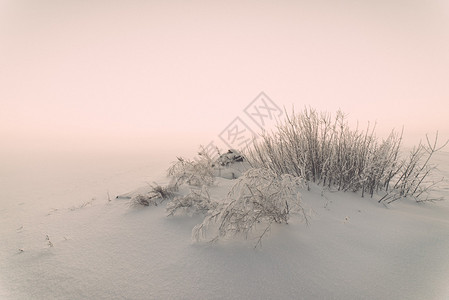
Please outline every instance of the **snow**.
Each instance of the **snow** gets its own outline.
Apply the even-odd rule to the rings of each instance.
[[[310,215],[310,223],[307,227],[299,218],[291,218],[288,225],[274,226],[260,248],[254,249],[255,239],[227,240],[212,244],[206,242],[194,243],[191,239],[191,229],[203,220],[201,216],[182,216],[166,217],[164,205],[153,207],[129,207],[127,199],[115,199],[116,195],[145,190],[145,182],[168,183],[163,171],[167,166],[151,162],[139,164],[122,161],[107,167],[87,161],[74,163],[71,168],[59,162],[28,165],[9,164],[0,175],[3,194],[0,206],[0,299],[9,299],[448,299],[449,260],[446,255],[449,244],[449,204],[445,202],[421,204],[405,200],[394,203],[387,207],[370,198],[361,198],[359,194],[332,192],[311,184],[311,191],[302,190],[302,199]],[[225,196],[235,180],[218,178],[209,192],[215,200]],[[443,151],[437,158],[441,174],[449,174],[449,154]],[[444,185],[437,191],[449,198],[448,185]],[[47,235],[53,246],[48,246]]]

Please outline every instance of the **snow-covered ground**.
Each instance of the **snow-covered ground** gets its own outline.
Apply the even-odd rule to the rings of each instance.
[[[184,216],[166,217],[165,206],[129,208],[126,199],[115,199],[115,196],[137,189],[149,182],[165,183],[164,171],[170,158],[154,159],[135,156],[131,159],[113,157],[109,159],[91,158],[72,159],[68,162],[62,157],[39,161],[3,162],[0,171],[1,200],[0,205],[0,299],[449,299],[449,233],[449,202],[421,204],[410,201],[400,201],[386,207],[369,198],[362,198],[357,194],[325,191],[314,185],[310,191],[302,191],[302,199],[311,215],[309,227],[293,216],[289,225],[275,226],[260,248],[254,249],[254,240],[229,240],[212,244],[191,242],[191,229],[202,220],[201,216]],[[219,177],[210,191],[212,197],[219,198],[226,194],[233,181]],[[441,152],[436,155],[440,175],[449,176],[449,152]],[[446,182],[437,192],[449,199],[449,186]]]

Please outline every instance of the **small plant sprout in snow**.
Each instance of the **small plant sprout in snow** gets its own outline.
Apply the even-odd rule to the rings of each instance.
[[[48,247],[50,247],[50,248],[54,246],[50,239],[49,235],[47,233],[46,238],[46,239]]]
[[[88,205],[92,205],[95,200],[96,202],[96,198],[92,198],[91,200],[83,202],[82,204],[75,206],[70,207],[69,210],[72,211],[73,211],[87,207]],[[58,209],[53,210],[55,211]]]
[[[131,198],[130,203],[129,203],[131,207],[146,206],[157,206],[161,202],[167,199],[173,198],[177,189],[177,185],[170,185],[163,187],[155,183],[154,185],[150,185],[151,189],[147,194],[139,194]]]
[[[210,211],[202,223],[195,226],[192,232],[192,236],[194,240],[199,241],[207,236],[208,231],[215,231],[214,236],[211,241],[223,238],[241,235],[247,239],[250,232],[255,232],[257,236],[257,242],[255,247],[260,246],[262,239],[271,228],[272,223],[287,224],[291,214],[299,213],[307,223],[307,216],[301,204],[300,197],[298,190],[302,184],[302,180],[298,177],[286,174],[282,175],[278,175],[270,169],[261,168],[248,170],[240,177],[229,193],[227,201],[219,205],[214,209]],[[256,227],[261,225],[261,231],[256,232]]]

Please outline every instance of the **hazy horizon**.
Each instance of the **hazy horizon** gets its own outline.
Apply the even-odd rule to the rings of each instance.
[[[213,140],[238,116],[254,130],[258,129],[245,115],[244,110],[262,90],[280,107],[300,109],[307,106],[334,114],[339,109],[346,113],[351,124],[359,123],[359,128],[365,128],[368,121],[377,123],[377,136],[384,137],[393,129],[405,128],[405,144],[412,145],[438,130],[442,141],[449,137],[448,107],[449,81],[449,4],[444,1],[368,1],[364,3],[323,1],[305,2],[284,1],[214,2],[191,1],[173,2],[138,2],[98,1],[78,2],[1,0],[0,5],[0,134],[3,152],[30,151],[131,151],[135,149],[194,149]]]

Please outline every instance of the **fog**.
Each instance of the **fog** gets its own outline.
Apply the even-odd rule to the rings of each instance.
[[[193,157],[201,144],[208,149],[238,147],[241,139],[236,138],[235,132],[257,132],[274,129],[274,119],[262,126],[252,108],[282,118],[282,112],[310,107],[333,114],[340,109],[346,114],[351,127],[362,129],[375,124],[379,139],[404,128],[404,143],[407,148],[439,130],[441,142],[449,138],[448,106],[449,88],[449,2],[444,0],[292,1],[198,1],[118,1],[0,0],[0,227],[3,238],[5,282],[0,283],[0,296],[23,289],[30,293],[41,285],[45,293],[75,291],[80,283],[100,292],[102,281],[109,296],[111,282],[122,284],[130,291],[129,279],[137,285],[143,277],[147,282],[130,292],[146,291],[148,278],[134,271],[148,268],[159,283],[166,270],[173,269],[177,274],[168,278],[190,278],[191,268],[187,265],[185,274],[168,259],[170,266],[135,255],[153,253],[161,259],[175,249],[182,249],[174,261],[204,262],[203,252],[185,251],[184,236],[171,234],[173,222],[153,229],[151,224],[159,224],[157,218],[148,223],[147,215],[128,215],[125,202],[108,200],[154,182],[164,184],[165,171],[177,156]],[[393,267],[409,266],[408,261],[419,259],[423,249],[435,250],[425,258],[436,260],[426,266],[429,272],[443,255],[446,241],[432,238],[445,227],[430,215],[427,225],[398,242],[396,233],[404,229],[395,222],[384,222],[393,215],[379,218],[386,229],[381,238],[394,250],[384,257],[393,259]],[[316,222],[308,236],[320,237],[315,244],[305,236],[312,254],[330,269],[339,270],[346,258],[354,264],[344,271],[357,275],[358,263],[346,250],[348,245],[326,236],[340,226],[320,227]],[[437,153],[435,162],[441,164],[433,181],[449,174],[449,152]],[[45,236],[48,232],[56,242],[56,255],[42,256]],[[110,263],[127,251],[131,249],[125,268],[109,269]],[[322,268],[311,268],[310,282],[322,286]],[[147,246],[139,236],[150,232],[165,235]],[[372,282],[393,282],[375,260],[370,264],[383,275]],[[327,286],[337,286],[348,278],[337,273]],[[99,210],[70,210],[93,201]],[[446,180],[439,187],[436,196],[447,196],[449,186]],[[393,279],[408,270],[423,270],[421,263],[394,273]],[[103,268],[108,261],[107,274],[96,279],[96,267]],[[198,291],[188,280],[175,285],[181,291],[184,287]],[[405,245],[410,250],[403,260],[396,245]],[[66,286],[63,274],[82,280]],[[117,241],[126,248],[108,248],[110,241]],[[206,263],[203,273],[211,280],[210,264]],[[363,243],[354,250],[364,252],[370,243]],[[300,278],[288,263],[284,263],[294,278]],[[284,258],[285,247],[274,247],[282,253],[273,257]],[[178,237],[176,247],[165,237]],[[329,242],[337,247],[322,247],[321,241]],[[442,270],[435,282],[447,277]],[[68,234],[75,238],[62,246]],[[243,258],[245,262],[257,264],[257,260]],[[133,267],[140,260],[151,263]],[[169,244],[170,251],[164,248],[151,247]],[[145,230],[133,230],[136,224]],[[335,248],[344,254],[335,256]],[[129,245],[121,236],[128,235]],[[315,249],[333,250],[318,253]],[[332,236],[340,237],[346,230]]]
[[[214,141],[221,142],[219,134],[238,116],[255,131],[258,127],[245,116],[244,110],[262,90],[281,108],[310,106],[326,112],[344,111],[352,123],[364,128],[368,122],[377,123],[378,136],[386,136],[394,127],[398,130],[405,126],[405,143],[415,144],[426,134],[439,130],[442,139],[449,137],[447,98],[449,94],[449,9],[446,1],[365,1],[361,3],[350,1],[314,1],[310,3],[295,1],[228,1],[224,2],[176,1],[168,3],[156,1],[126,3],[117,1],[15,1],[1,0],[0,5],[0,126],[2,165],[15,161],[50,160],[57,156],[76,161],[77,157],[109,157],[134,159],[147,157],[158,161],[170,160],[157,158],[195,153],[199,145]]]

